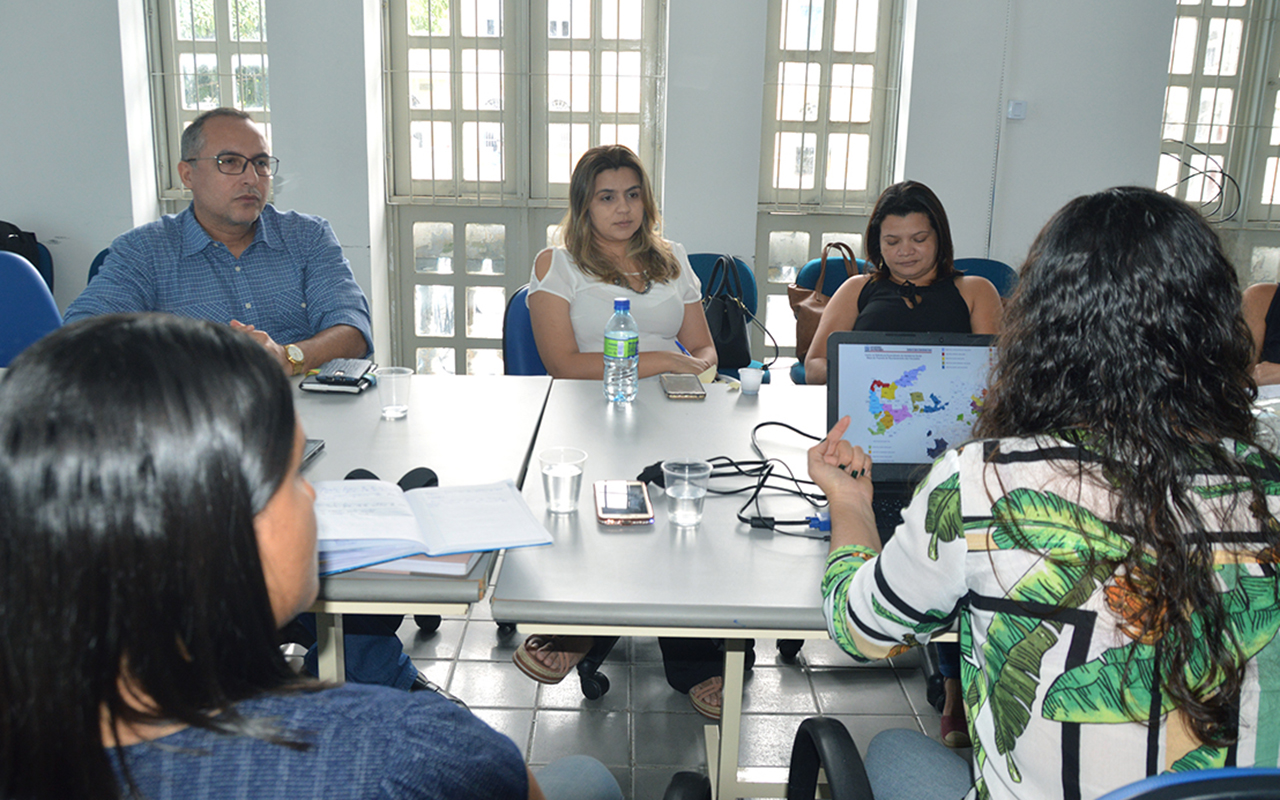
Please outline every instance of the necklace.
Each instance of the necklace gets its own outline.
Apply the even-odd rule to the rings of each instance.
[[[629,280],[623,276],[629,275],[634,276],[643,274],[639,272],[626,272],[619,270],[617,271],[621,274],[613,279],[612,283],[619,287],[629,289],[641,295],[647,294],[651,289],[653,285],[652,279],[646,277],[643,289],[637,290],[632,286]]]

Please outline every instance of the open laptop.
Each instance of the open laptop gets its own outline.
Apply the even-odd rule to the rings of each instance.
[[[877,524],[883,538],[900,520],[900,511],[935,458],[948,448],[967,440],[983,404],[995,353],[992,336],[979,334],[851,331],[832,334],[828,339],[828,429],[845,414],[852,418],[844,438],[870,453],[873,462],[872,479],[876,495]]]

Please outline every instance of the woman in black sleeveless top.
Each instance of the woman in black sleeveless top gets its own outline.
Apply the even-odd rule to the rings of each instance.
[[[1001,305],[994,285],[982,277],[960,275],[954,268],[954,253],[947,216],[935,194],[926,186],[913,180],[889,186],[880,196],[867,227],[863,243],[875,272],[850,278],[838,289],[825,310],[804,364],[807,383],[825,385],[827,374],[826,343],[830,333],[846,330],[997,333]]]
[[[1263,283],[1250,286],[1243,292],[1242,311],[1254,340],[1254,364],[1252,373],[1257,385],[1280,384],[1280,304],[1276,303],[1277,283]]]

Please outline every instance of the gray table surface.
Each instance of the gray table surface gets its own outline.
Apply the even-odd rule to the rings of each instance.
[[[354,468],[364,468],[393,483],[413,467],[426,466],[437,472],[441,485],[483,484],[509,479],[520,483],[551,381],[550,377],[486,376],[413,376],[408,416],[399,420],[383,420],[375,388],[356,395],[295,391],[296,410],[307,437],[325,439],[325,447],[304,472],[311,481],[341,479]],[[321,578],[320,601],[334,601],[471,603],[483,598],[496,554],[487,552],[464,578],[353,572]]]
[[[552,547],[508,551],[496,582],[492,602],[494,618],[518,623],[620,626],[647,626],[757,630],[825,631],[819,587],[828,545],[824,541],[793,537],[739,523],[734,514],[747,497],[708,495],[701,525],[690,529],[675,528],[667,519],[666,498],[651,486],[656,515],[654,525],[625,527],[602,525],[595,518],[590,482],[601,479],[635,478],[644,467],[667,458],[686,456],[755,459],[750,445],[752,428],[761,421],[785,421],[812,435],[825,434],[825,387],[765,384],[756,396],[746,396],[723,384],[709,384],[705,401],[666,399],[655,379],[646,379],[632,407],[612,407],[604,400],[598,381],[556,381],[552,386],[523,489],[526,501],[556,539]],[[589,453],[578,511],[565,515],[547,513],[535,455],[542,449],[558,445],[577,446]],[[758,434],[764,454],[786,459],[800,477],[805,477],[804,456],[812,441],[773,426]],[[804,502],[768,493],[764,511],[791,519],[812,512]],[[713,479],[713,489],[745,485],[747,478]]]

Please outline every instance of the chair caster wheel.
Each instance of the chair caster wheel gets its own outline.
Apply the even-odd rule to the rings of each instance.
[[[497,625],[498,633],[500,637],[504,638],[512,636],[516,631],[516,626],[514,623],[504,622],[499,622]]]
[[[786,663],[794,663],[803,644],[803,640],[778,640],[777,647],[781,659]]]
[[[427,634],[432,633],[439,629],[442,620],[440,615],[414,615],[414,619],[420,631]]]
[[[926,696],[927,702],[932,706],[941,714],[945,705],[945,693],[944,678],[941,673],[933,673],[927,680],[927,689]]]
[[[587,700],[596,700],[600,698],[609,691],[610,685],[608,678],[604,674],[597,673],[591,676],[581,676],[581,686],[583,694]]]

